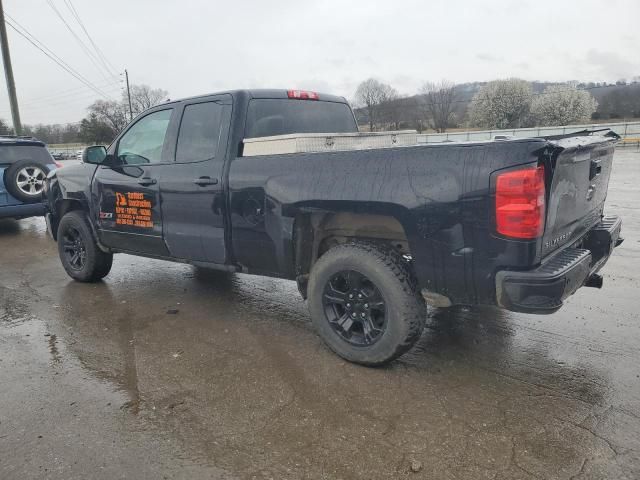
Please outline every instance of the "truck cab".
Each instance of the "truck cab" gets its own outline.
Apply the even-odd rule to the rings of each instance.
[[[238,146],[245,136],[260,137],[299,132],[357,132],[357,127],[353,113],[344,98],[324,95],[317,101],[303,105],[287,91],[273,90],[234,91],[161,104],[143,113],[130,124],[107,149],[91,148],[86,152],[84,165],[67,174],[84,179],[86,191],[75,199],[66,202],[69,206],[81,204],[94,218],[94,227],[100,243],[112,250],[132,252],[153,257],[167,257],[210,266],[234,265],[234,255],[230,244],[231,216],[235,215],[237,221],[255,227],[264,211],[251,195],[241,200],[235,197],[236,210],[230,213],[227,176],[231,159],[239,155]],[[239,226],[237,232],[242,244],[243,226]],[[95,165],[96,157],[102,164]],[[251,247],[245,243],[240,248]]]

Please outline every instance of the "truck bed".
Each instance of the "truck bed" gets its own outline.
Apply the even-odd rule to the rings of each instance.
[[[518,138],[374,148],[365,142],[357,146],[359,135],[345,135],[352,149],[338,152],[334,144],[322,151],[313,151],[313,145],[305,144],[304,138],[327,139],[333,135],[289,135],[264,141],[248,139],[243,155],[232,162],[229,176],[233,225],[233,248],[238,262],[261,271],[283,273],[290,278],[296,274],[289,270],[295,263],[280,246],[287,243],[280,236],[294,227],[289,220],[309,212],[335,212],[351,211],[390,215],[398,219],[407,235],[417,277],[423,288],[447,296],[454,303],[495,303],[495,289],[491,277],[500,269],[526,270],[535,267],[558,250],[579,240],[601,217],[606,193],[615,139],[602,132],[585,132],[560,138]],[[495,176],[502,171],[538,165],[546,166],[546,226],[542,237],[528,240],[509,239],[495,233]],[[264,222],[253,225],[247,211],[265,201]],[[284,147],[284,141],[300,140],[299,148],[310,148],[305,152],[293,152],[291,146]],[[587,200],[586,191],[596,185],[594,195]],[[260,156],[259,149],[270,144],[271,149]],[[247,145],[260,146],[247,155]],[[591,165],[596,167],[590,181]]]

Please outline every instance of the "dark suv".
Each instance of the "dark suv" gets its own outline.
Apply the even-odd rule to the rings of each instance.
[[[54,160],[43,142],[30,137],[0,136],[0,218],[12,217],[17,219],[41,215],[45,212],[42,200],[44,181],[48,173],[61,165]]]

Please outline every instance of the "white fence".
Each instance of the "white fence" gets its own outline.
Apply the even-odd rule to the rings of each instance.
[[[83,150],[88,145],[77,143],[73,143],[71,144],[48,144],[47,147],[50,152],[55,155],[61,154],[64,158],[71,158],[75,159],[78,152]]]
[[[470,131],[462,132],[456,132],[437,134],[418,134],[418,143],[437,143],[451,141],[459,142],[462,141],[478,141],[491,140],[497,135],[505,135],[517,137],[534,137],[565,134],[572,133],[587,129],[599,129],[608,128],[621,136],[625,143],[633,143],[640,142],[640,122],[623,122],[619,123],[592,124],[584,125],[575,125],[555,127],[541,127],[501,130]]]

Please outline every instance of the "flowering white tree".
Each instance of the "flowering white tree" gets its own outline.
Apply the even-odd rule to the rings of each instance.
[[[531,113],[538,125],[543,126],[556,126],[580,123],[588,121],[597,108],[597,102],[589,92],[584,90],[580,90],[574,87],[566,85],[548,86],[542,94],[535,98],[531,107]]]
[[[529,82],[519,79],[495,80],[484,85],[474,96],[471,102],[469,115],[471,123],[474,126],[491,129],[497,129],[518,128],[526,125],[533,99],[533,92]]]

